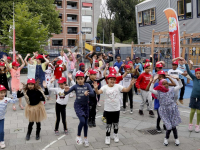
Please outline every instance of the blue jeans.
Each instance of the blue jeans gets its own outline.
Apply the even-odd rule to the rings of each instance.
[[[4,141],[4,119],[0,120],[0,142],[3,141]]]
[[[76,135],[81,136],[81,132],[83,127],[84,127],[84,137],[87,137],[88,125],[88,117],[82,116],[78,116],[78,117],[80,121],[79,125],[78,126],[78,134]]]

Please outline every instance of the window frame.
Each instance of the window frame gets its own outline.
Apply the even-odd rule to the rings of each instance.
[[[139,15],[137,16],[138,18],[138,25],[139,27],[143,27],[147,26],[156,25],[157,24],[156,17],[156,7],[152,7],[154,8],[150,8],[139,12],[137,12],[142,14],[142,22],[139,22]],[[148,25],[144,25],[144,17],[143,12],[148,10],[149,10],[150,10],[150,23],[152,24]],[[154,20],[151,20],[151,9],[154,9]],[[155,22],[155,24],[152,23]]]
[[[73,34],[72,35],[79,33],[78,32],[78,27],[70,27],[72,26],[69,27],[68,25],[67,30],[67,34]],[[68,28],[74,28],[76,28],[76,32],[73,33],[73,29],[72,30],[72,32],[70,32],[72,33],[68,32]]]
[[[200,9],[198,9],[198,5],[200,5],[200,0],[197,0],[197,18],[200,18]],[[198,13],[199,13],[199,14],[198,15]]]
[[[143,22],[143,15],[142,11],[140,12],[138,12],[138,23],[144,23]],[[141,21],[139,22],[139,14],[141,14]]]
[[[154,21],[155,21],[155,8],[156,7],[150,9],[150,21]],[[151,10],[154,9],[154,19],[152,20],[151,19],[151,12],[152,14]]]
[[[178,12],[178,16],[184,16],[185,14],[185,9],[184,4],[185,6],[185,1],[183,0],[179,0],[178,2],[177,0]],[[179,8],[180,10],[179,3],[180,2],[182,1],[183,3],[183,11],[184,13],[183,14],[179,14]]]
[[[52,39],[52,46],[63,46],[63,41],[65,40],[61,39]],[[62,45],[53,45],[53,41],[55,41],[55,40],[59,41],[57,40],[62,40]]]
[[[178,20],[180,21],[184,20],[193,19],[193,0],[191,0],[191,18],[187,18],[186,13],[187,15],[186,10],[186,6],[187,8],[186,4],[186,0],[179,0],[178,2],[177,0],[177,7],[178,11],[177,9],[178,13]],[[184,11],[184,14],[179,14],[179,7],[178,3],[181,1],[183,1],[183,5],[184,9],[183,7]],[[179,17],[185,17],[183,19],[179,19]],[[198,12],[197,11],[197,13],[198,13]]]
[[[92,23],[93,22],[92,17],[91,15],[82,15],[82,18],[81,19],[83,20],[80,21],[84,22],[86,21],[82,21],[84,20],[83,17],[87,17],[85,16],[90,17],[91,17],[91,21],[86,23]]]

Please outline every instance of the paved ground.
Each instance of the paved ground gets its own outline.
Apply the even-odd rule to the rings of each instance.
[[[154,135],[147,134],[141,131],[148,128],[155,128],[156,118],[150,118],[147,111],[145,109],[143,117],[139,116],[138,111],[139,105],[141,100],[140,95],[134,95],[134,111],[133,115],[128,112],[125,114],[121,113],[120,118],[120,122],[119,135],[120,139],[119,143],[115,143],[112,140],[110,146],[105,145],[104,141],[105,137],[105,124],[101,120],[102,113],[103,111],[103,107],[98,107],[97,119],[96,120],[97,127],[93,128],[89,128],[88,138],[89,136],[90,147],[86,148],[83,146],[79,146],[75,144],[75,139],[77,132],[77,127],[79,122],[76,116],[73,108],[73,104],[75,97],[70,99],[67,108],[67,123],[69,130],[69,134],[65,136],[62,132],[63,132],[62,121],[60,124],[60,136],[54,136],[54,130],[55,120],[56,120],[54,107],[55,103],[55,95],[52,95],[50,101],[45,105],[47,113],[48,119],[42,122],[41,139],[38,141],[35,140],[35,130],[36,126],[34,124],[34,129],[32,133],[30,141],[26,141],[25,138],[27,130],[28,122],[24,115],[24,111],[19,109],[17,106],[17,111],[13,112],[11,103],[8,107],[5,122],[5,135],[6,149],[9,150],[80,150],[85,149],[108,150],[174,150],[196,150],[200,149],[200,133],[188,132],[187,127],[189,119],[189,110],[188,106],[189,100],[187,99],[185,100],[185,104],[181,106],[179,104],[179,109],[181,114],[182,122],[178,128],[179,139],[181,143],[179,147],[174,146],[174,139],[172,133],[169,141],[169,145],[166,147],[162,145],[165,134],[164,130],[162,134]],[[103,105],[104,96],[102,94],[101,99],[101,104]],[[21,76],[22,81],[26,80],[26,76]],[[25,106],[25,101],[23,98],[23,103]]]

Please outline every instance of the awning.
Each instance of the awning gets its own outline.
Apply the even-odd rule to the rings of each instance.
[[[120,47],[131,47],[133,45],[131,44],[126,44],[118,43],[113,44],[115,45],[115,48]],[[105,47],[112,47],[112,44],[102,44],[96,43],[92,43],[92,45],[95,45]]]
[[[83,1],[82,6],[87,7],[92,7],[92,3],[84,3]]]

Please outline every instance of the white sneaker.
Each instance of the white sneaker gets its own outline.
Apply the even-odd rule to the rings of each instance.
[[[128,102],[126,102],[126,106],[128,107]]]
[[[133,109],[130,109],[130,114],[133,114]]]
[[[124,107],[123,113],[125,114],[126,113],[126,109]]]
[[[119,139],[118,134],[114,134],[114,142],[117,143],[119,142]]]
[[[97,106],[100,107],[101,107],[101,105],[98,101]]]
[[[71,99],[73,97],[73,93],[70,93],[69,96]]]
[[[96,109],[96,112],[98,112],[98,109]]]
[[[4,141],[0,142],[1,149],[5,148],[6,146]]]
[[[175,146],[179,146],[180,142],[179,139],[175,139]]]
[[[164,138],[164,143],[163,144],[164,146],[168,146],[168,139]]]
[[[110,144],[110,136],[106,136],[105,140],[105,144],[108,145]]]
[[[85,147],[89,147],[89,143],[87,138],[85,138],[84,141],[84,145]]]
[[[76,137],[76,144],[78,145],[82,145],[83,143],[81,137]]]

